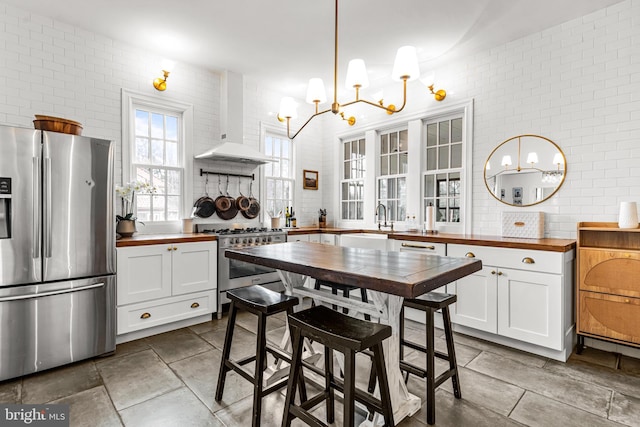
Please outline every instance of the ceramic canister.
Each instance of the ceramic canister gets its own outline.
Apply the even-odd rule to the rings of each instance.
[[[639,224],[637,208],[636,202],[621,202],[620,207],[618,224],[619,228],[623,228],[630,229],[637,228]]]

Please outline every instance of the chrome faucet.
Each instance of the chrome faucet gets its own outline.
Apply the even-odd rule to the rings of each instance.
[[[382,227],[390,227],[390,230],[393,231],[393,224],[392,220],[388,226],[387,221],[387,209],[385,205],[381,203],[380,202],[376,208],[375,213],[376,218],[378,216],[380,207],[384,208],[383,209],[384,217],[384,224],[381,224],[379,220],[378,223],[378,227],[380,231]]]

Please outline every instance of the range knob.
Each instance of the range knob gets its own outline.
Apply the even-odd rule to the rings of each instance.
[[[263,237],[262,240],[263,243],[266,243],[267,242],[267,238],[265,237]]]
[[[271,242],[272,241],[272,237],[270,235],[267,239],[268,242]]]
[[[249,244],[253,244],[253,239],[251,238],[249,238],[248,241]]]
[[[244,244],[248,243],[247,242],[247,240],[245,237],[242,242]]]

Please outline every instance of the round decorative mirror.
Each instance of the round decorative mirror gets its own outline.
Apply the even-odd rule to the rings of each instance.
[[[484,176],[485,184],[491,195],[501,202],[511,206],[531,206],[542,202],[553,196],[559,189],[565,180],[566,172],[566,158],[559,146],[549,139],[538,135],[523,134],[507,139],[495,148],[489,156],[484,166]]]

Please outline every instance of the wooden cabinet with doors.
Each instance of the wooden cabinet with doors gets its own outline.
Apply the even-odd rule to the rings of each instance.
[[[583,349],[585,337],[600,339],[631,346],[640,347],[640,229],[619,229],[616,223],[580,222],[578,226],[578,274],[577,299],[578,353]]]

